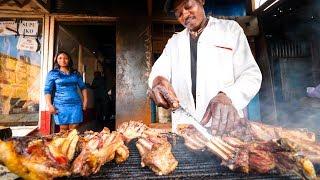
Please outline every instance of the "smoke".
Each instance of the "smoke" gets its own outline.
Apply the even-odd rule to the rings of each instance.
[[[273,42],[268,42],[269,52],[269,58],[271,66],[274,95],[274,97],[270,97],[270,94],[264,92],[272,89],[264,89],[260,95],[261,99],[267,99],[268,103],[261,102],[262,121],[267,123],[289,128],[303,128],[316,133],[320,135],[320,99],[307,97],[306,88],[317,86],[320,82],[320,1],[309,1],[309,4],[302,4],[291,11],[295,16],[289,15],[290,19],[286,18],[282,18],[281,22],[281,26],[275,33],[279,36],[273,36],[278,38],[272,38]],[[297,43],[300,44],[304,43],[308,46],[296,46]],[[274,47],[271,43],[277,44]]]

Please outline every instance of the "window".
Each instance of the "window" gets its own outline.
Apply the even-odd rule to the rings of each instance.
[[[0,19],[0,125],[34,125],[38,124],[39,114],[40,82],[41,58],[42,32],[42,19]]]

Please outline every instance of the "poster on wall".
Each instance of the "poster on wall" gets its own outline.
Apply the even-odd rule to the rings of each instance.
[[[4,36],[17,35],[17,25],[16,21],[0,21],[0,36]]]
[[[38,42],[35,37],[26,37],[20,36],[17,44],[17,49],[20,50],[36,52],[38,50],[39,46]]]
[[[24,37],[26,38],[21,37],[23,42],[27,38],[31,42],[23,43],[19,42],[21,44],[27,44],[30,51],[17,49],[19,38],[15,36],[0,36],[0,107],[0,125],[2,121],[11,122],[28,122],[38,122],[39,101],[41,89],[40,83],[41,77],[41,51],[34,52],[35,48],[34,38],[30,40],[31,37]],[[42,39],[39,39],[37,43],[41,46]]]
[[[19,23],[19,35],[26,36],[36,36],[38,34],[38,30],[39,22],[37,21],[21,21],[21,23]]]

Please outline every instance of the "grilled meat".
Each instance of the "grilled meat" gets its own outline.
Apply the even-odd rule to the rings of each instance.
[[[141,122],[133,121],[128,121],[130,122],[125,122],[120,125],[117,129],[117,132],[119,132],[123,134],[124,138],[126,143],[130,142],[131,140],[137,138],[141,136],[143,132],[147,129],[147,126]]]
[[[248,137],[250,141],[250,139],[258,140],[267,141],[274,139],[285,138],[292,140],[294,140],[297,142],[307,142],[314,143],[316,139],[314,133],[301,129],[289,129],[283,128],[279,126],[274,126],[256,122],[253,122],[246,120],[246,123],[242,125],[241,124],[242,128],[237,127],[236,126],[234,130],[230,132],[231,135],[244,138],[244,137]],[[247,139],[242,139],[245,140]]]
[[[138,138],[136,145],[137,149],[138,149],[141,156],[141,163],[142,167],[148,166],[152,171],[159,175],[164,175],[169,173],[173,171],[176,167],[178,163],[174,157],[171,151],[171,145],[167,139],[167,135],[168,131],[166,130],[150,128],[144,124],[140,122],[133,121],[129,121],[121,124],[118,128],[117,131],[121,133],[124,137],[126,142],[129,143],[133,139]]]
[[[274,169],[278,169],[281,172],[293,172],[299,175],[304,178],[311,179],[316,177],[315,171],[313,165],[308,158],[298,154],[297,145],[289,140],[283,138],[276,141],[275,140],[263,141],[256,141],[244,142],[237,138],[233,137],[223,137],[223,138],[214,135],[211,141],[202,141],[197,143],[205,143],[206,149],[218,156],[223,160],[223,164],[228,167],[232,170],[238,170],[245,173],[254,172],[262,173],[266,173]],[[185,133],[181,135],[185,138],[185,141],[189,141],[190,137],[199,132],[194,132],[187,136],[185,136],[186,132],[190,131],[191,127],[188,125],[186,126],[180,126],[184,128],[182,131],[180,128],[180,133],[183,132]],[[192,139],[195,141],[195,138]]]
[[[180,125],[179,124],[177,133],[184,138],[186,147],[190,149],[191,150],[198,151],[202,151],[206,149],[206,145],[207,141],[193,126],[189,125]]]
[[[127,148],[124,144],[122,135],[115,131],[110,133],[109,129],[106,128],[99,133],[87,133],[82,142],[82,148],[81,152],[77,158],[76,158],[72,164],[72,172],[76,174],[78,173],[83,176],[87,176],[91,174],[97,173],[100,169],[101,166],[110,161],[116,158],[116,162],[123,162],[129,157],[129,152]]]
[[[79,137],[77,132],[78,131],[74,130],[65,134],[56,134],[55,136],[40,138],[29,138],[13,139],[6,141],[0,141],[0,161],[12,172],[16,174],[25,179],[52,179],[56,177],[67,176],[71,175],[70,168],[70,162],[73,158]]]
[[[117,148],[115,156],[115,160],[117,164],[123,163],[124,162],[128,159],[129,155],[129,151],[128,147],[123,144],[118,147],[120,148]]]
[[[117,131],[123,134],[124,138],[126,143],[128,143],[133,139],[138,138],[144,135],[158,136],[162,134],[167,134],[169,130],[152,128],[147,127],[144,123],[136,121],[128,121],[130,122],[125,122],[120,125],[117,129]]]
[[[178,162],[173,155],[171,151],[171,144],[163,137],[150,136],[146,136],[138,139],[136,146],[141,156],[141,163],[142,167],[143,167],[147,166],[158,175],[165,175],[170,173],[175,170],[178,164]]]
[[[225,163],[230,169],[235,170],[239,170],[246,173],[252,172],[265,173],[269,172],[271,170],[276,169],[283,173],[291,172],[295,173],[303,178],[310,179],[316,178],[316,174],[313,165],[309,159],[299,154],[294,143],[293,143],[287,139],[272,140],[265,142],[254,142],[246,143],[242,142],[241,144],[237,145],[238,150],[235,156],[231,159],[227,160],[227,163]],[[234,138],[228,138],[227,141],[234,140]]]
[[[243,172],[247,173],[251,172],[266,173],[273,169],[275,169],[276,166],[274,157],[273,153],[260,144],[254,143],[252,143],[239,149],[239,150],[233,159],[232,158],[229,162],[231,166],[230,168],[233,169],[238,169]]]
[[[240,139],[246,142],[257,141],[269,141],[273,139],[278,139],[285,138],[296,143],[298,149],[302,151],[303,155],[307,156],[311,161],[316,162],[320,162],[320,144],[316,142],[315,134],[301,129],[288,129],[276,126],[268,125],[261,123],[246,121],[246,123],[241,125],[241,127],[235,127],[235,129],[227,134],[227,136],[235,137]]]

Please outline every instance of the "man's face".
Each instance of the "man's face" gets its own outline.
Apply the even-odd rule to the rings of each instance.
[[[195,31],[199,29],[201,24],[205,17],[205,14],[203,6],[203,0],[177,0],[174,6],[175,7],[174,9],[175,15],[178,21],[185,27],[190,30]]]

